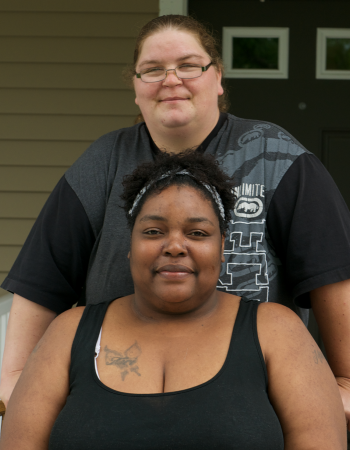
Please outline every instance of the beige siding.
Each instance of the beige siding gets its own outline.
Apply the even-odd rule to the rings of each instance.
[[[124,64],[110,64],[58,63],[26,63],[18,62],[14,63],[0,62],[0,86],[3,88],[34,88],[43,89],[47,88],[54,89],[115,89],[122,90],[126,88],[124,81],[122,79],[122,71],[125,66]]]
[[[134,102],[133,91],[122,81],[122,70],[132,59],[135,36],[142,25],[158,15],[158,0],[56,0],[46,2],[39,0],[1,0],[0,5],[0,236],[0,283],[5,278],[36,218],[54,186],[65,171],[96,138],[111,130],[132,125],[138,110]],[[6,291],[0,290],[0,295],[4,295]]]
[[[48,1],[38,0],[1,0],[1,11],[36,12],[79,12],[83,13],[87,12],[98,13],[104,12],[125,13],[133,13],[142,14],[149,13],[158,16],[159,5],[158,0],[79,0],[52,0]]]

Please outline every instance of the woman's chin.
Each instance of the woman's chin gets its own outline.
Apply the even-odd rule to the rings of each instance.
[[[162,118],[161,122],[163,127],[169,128],[173,128],[182,127],[190,124],[194,117],[193,111],[187,111],[182,108],[171,108],[166,111],[162,111]]]

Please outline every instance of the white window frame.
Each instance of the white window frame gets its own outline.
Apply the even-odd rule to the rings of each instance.
[[[350,39],[350,28],[344,29],[338,28],[317,28],[317,40],[316,63],[316,79],[325,79],[350,80],[350,70],[326,70],[326,50],[327,52],[326,39],[329,38],[346,38]]]
[[[289,28],[279,28],[275,27],[271,28],[263,27],[223,27],[223,57],[225,68],[225,78],[259,78],[286,79],[288,78],[289,56]],[[278,38],[279,40],[278,69],[232,69],[232,59],[233,55],[232,44],[232,38],[235,37],[269,38]]]

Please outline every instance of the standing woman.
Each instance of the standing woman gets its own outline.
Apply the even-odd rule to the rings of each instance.
[[[133,286],[127,258],[130,243],[126,220],[120,205],[121,183],[123,176],[133,171],[140,163],[153,160],[159,151],[178,153],[188,148],[215,156],[227,173],[235,176],[237,202],[226,238],[223,264],[218,284],[218,290],[260,301],[279,302],[292,308],[307,322],[307,308],[313,307],[326,348],[329,362],[338,382],[346,410],[350,417],[350,358],[348,354],[350,343],[350,214],[333,181],[317,159],[284,130],[270,123],[237,118],[225,112],[224,92],[221,83],[223,68],[214,40],[205,28],[194,19],[184,16],[162,16],[151,21],[142,29],[136,43],[132,76],[137,104],[140,108],[144,121],[132,127],[112,132],[98,139],[66,173],[56,187],[43,209],[11,271],[2,286],[15,294],[7,331],[6,346],[3,363],[0,396],[6,403],[30,353],[53,318],[77,302],[92,304],[131,294]]]

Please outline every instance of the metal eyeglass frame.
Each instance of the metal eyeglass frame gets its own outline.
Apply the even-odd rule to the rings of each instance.
[[[206,66],[198,66],[200,67],[202,71],[200,75],[196,77],[189,78],[179,77],[177,74],[176,69],[181,66],[177,66],[176,68],[170,69],[162,69],[165,70],[165,76],[161,80],[153,81],[144,81],[141,76],[141,72],[139,73],[135,73],[137,78],[142,79],[140,80],[146,83],[153,83],[163,81],[167,76],[167,72],[174,70],[177,77],[177,78],[182,79],[193,79],[197,78],[201,76],[203,72],[207,71],[209,68],[213,63],[211,62]]]

